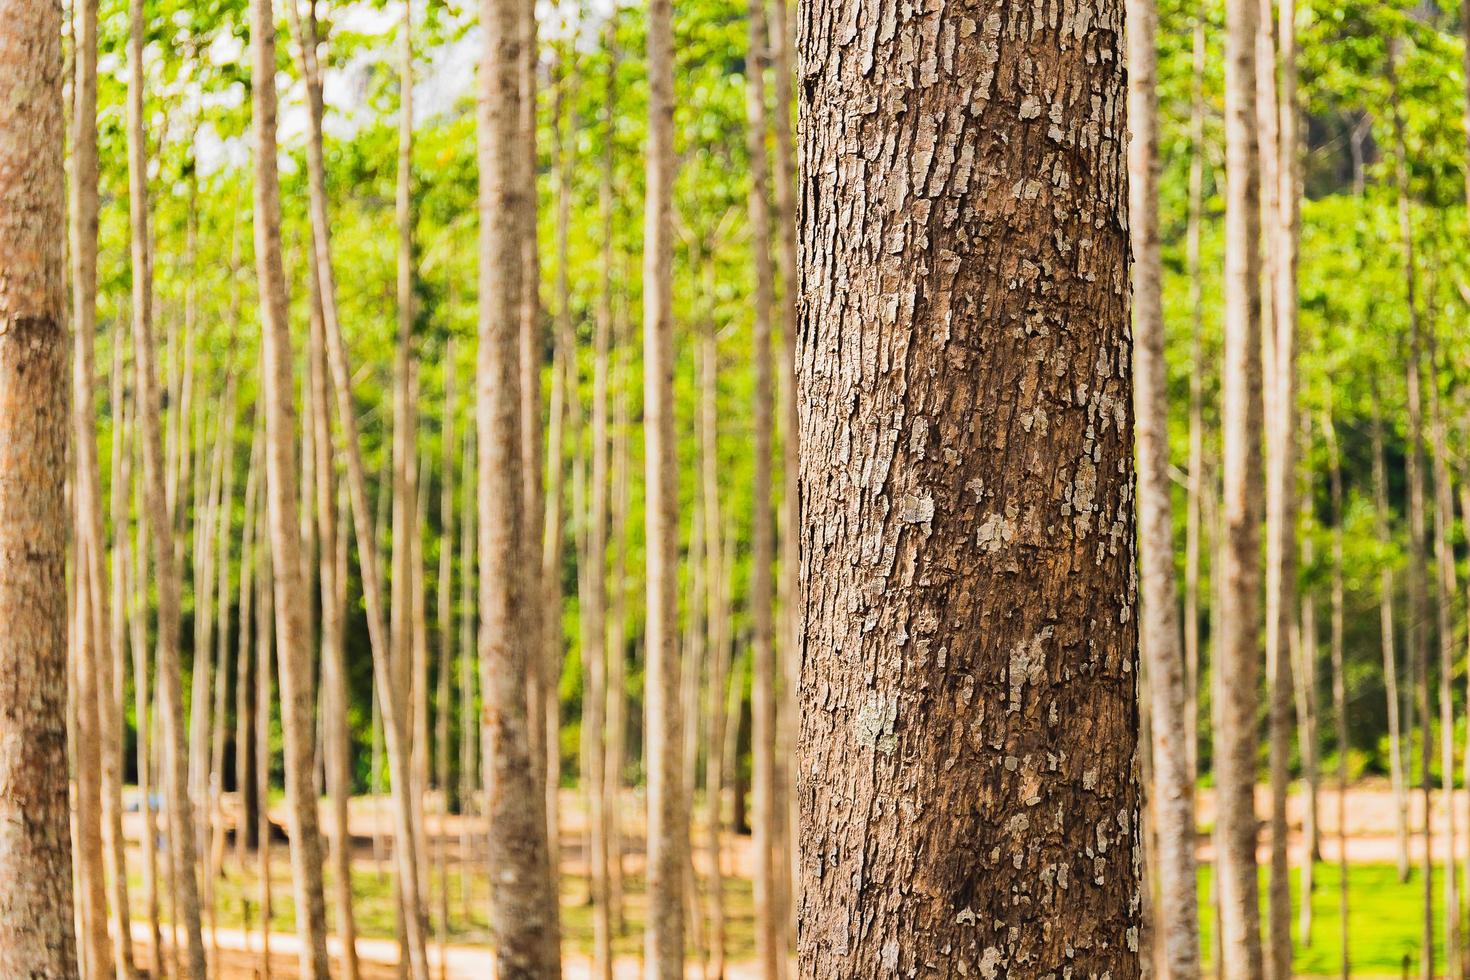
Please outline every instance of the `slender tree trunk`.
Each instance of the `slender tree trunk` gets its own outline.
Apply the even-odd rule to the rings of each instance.
[[[1344,656],[1344,614],[1343,535],[1344,506],[1342,478],[1338,445],[1333,421],[1330,412],[1322,420],[1328,448],[1330,493],[1333,517],[1332,537],[1331,625],[1332,692],[1338,747],[1337,780],[1337,812],[1339,864],[1339,941],[1341,949],[1340,974],[1342,980],[1348,980],[1350,974],[1349,887],[1346,828],[1348,775],[1347,761],[1349,748]]]
[[[620,366],[614,412],[611,476],[612,501],[609,611],[608,650],[608,693],[605,780],[606,784],[607,844],[609,854],[608,909],[614,931],[619,935],[627,934],[627,924],[624,912],[624,882],[622,816],[621,808],[627,731],[627,702],[626,681],[628,614],[627,560],[628,550],[628,518],[630,511],[630,481],[629,438],[630,426],[628,349],[622,344],[619,353]]]
[[[1190,159],[1186,243],[1191,323],[1188,435],[1189,443],[1186,501],[1185,586],[1184,592],[1185,730],[1191,786],[1197,782],[1199,773],[1199,692],[1201,633],[1200,629],[1201,511],[1205,486],[1203,392],[1206,367],[1203,345],[1204,295],[1201,253],[1205,162],[1204,119],[1205,15],[1197,12],[1193,29],[1190,132]]]
[[[1424,926],[1420,955],[1421,975],[1427,980],[1432,980],[1435,933],[1434,922],[1432,803],[1428,648],[1423,629],[1428,621],[1428,602],[1425,579],[1425,508],[1423,484],[1423,451],[1420,370],[1420,332],[1416,294],[1417,274],[1414,255],[1404,124],[1400,111],[1396,65],[1397,39],[1389,39],[1387,64],[1395,144],[1395,183],[1410,334],[1406,373],[1408,420],[1406,470],[1409,522],[1408,610],[1406,645],[1417,687],[1419,724],[1421,729],[1420,787],[1424,804],[1423,892]]]
[[[478,136],[481,223],[479,247],[480,296],[477,398],[480,588],[480,670],[484,702],[482,732],[490,836],[491,924],[497,938],[497,974],[504,980],[539,980],[560,975],[559,962],[552,962],[556,931],[555,888],[550,880],[545,802],[531,745],[533,712],[527,698],[535,689],[526,683],[542,652],[525,628],[526,607],[536,594],[521,579],[529,556],[522,464],[520,321],[525,278],[523,244],[517,236],[535,233],[524,217],[529,208],[515,139],[522,138],[520,114],[524,0],[483,0],[481,11],[484,40],[480,73]]]
[[[472,506],[475,468],[474,451],[474,425],[469,425],[465,433],[462,472],[465,485],[464,521],[460,545],[460,606],[461,610],[459,643],[460,683],[460,813],[464,816],[479,815],[477,786],[481,785],[477,768],[477,732],[475,688],[476,660],[475,632],[477,623],[475,612],[475,562],[477,535],[476,508]],[[465,818],[461,823],[460,860],[462,916],[468,920],[471,913],[473,893],[473,877],[476,863],[472,858],[473,828],[475,821]]]
[[[273,830],[269,812],[269,797],[271,766],[271,729],[273,674],[278,646],[273,628],[274,618],[273,575],[275,564],[272,539],[267,535],[262,537],[256,577],[258,614],[256,645],[257,649],[255,733],[257,796],[260,802],[257,818],[257,893],[261,927],[260,960],[263,979],[269,980],[271,974],[272,894],[272,862]],[[257,521],[265,521],[266,507],[263,503],[257,516]]]
[[[1157,826],[1157,852],[1160,901],[1156,904],[1155,941],[1161,948],[1167,977],[1193,977],[1199,973],[1199,951],[1195,811],[1186,666],[1181,650],[1175,573],[1172,492],[1169,476],[1168,408],[1158,207],[1157,11],[1153,0],[1128,0],[1128,60],[1130,140],[1129,147],[1130,226],[1134,259],[1134,388],[1138,481],[1137,493],[1142,557],[1141,641],[1148,678],[1148,707],[1152,748],[1152,800]]]
[[[650,0],[647,29],[649,87],[643,278],[645,288],[643,318],[644,380],[646,593],[645,756],[648,790],[648,915],[645,932],[647,980],[682,980],[685,933],[682,875],[688,841],[686,810],[680,792],[682,725],[679,698],[680,670],[677,581],[678,498],[673,393],[672,253],[673,129],[674,106],[672,0]]]
[[[446,340],[443,367],[444,399],[441,428],[440,542],[436,593],[438,636],[438,651],[435,732],[435,784],[441,796],[437,832],[436,862],[439,879],[438,921],[440,954],[440,980],[445,980],[447,973],[446,947],[450,925],[447,855],[448,842],[447,823],[452,793],[450,786],[449,718],[452,712],[451,681],[454,642],[453,597],[453,559],[456,537],[454,495],[457,447],[454,421],[456,395],[455,376],[456,370],[455,347],[452,336]]]
[[[68,406],[65,277],[65,208],[62,23],[60,4],[29,0],[0,0],[0,18],[7,27],[0,51],[0,165],[0,245],[0,623],[0,728],[12,735],[0,742],[0,937],[0,975],[61,980],[79,975],[73,918],[66,747],[67,582],[66,555],[68,514],[65,496]]]
[[[1409,874],[1408,795],[1403,760],[1397,661],[1395,650],[1394,601],[1394,575],[1391,565],[1386,561],[1379,567],[1380,642],[1382,654],[1389,729],[1390,771],[1394,802],[1399,881],[1407,882]],[[1372,475],[1375,506],[1375,536],[1380,546],[1386,549],[1391,544],[1390,518],[1382,416],[1377,373],[1372,376]]]
[[[754,465],[751,568],[751,613],[753,624],[753,682],[752,775],[754,806],[754,884],[756,961],[762,979],[778,980],[784,934],[779,884],[780,794],[777,784],[777,668],[774,648],[773,607],[774,517],[771,501],[772,435],[774,409],[771,322],[774,271],[770,251],[771,228],[766,147],[767,129],[765,83],[766,50],[765,0],[751,0],[748,10],[749,42],[745,88],[747,145],[751,175],[747,209],[755,270],[753,353],[756,380],[753,405]]]
[[[962,20],[963,4],[939,3],[857,43],[844,42],[839,23],[876,24],[884,5],[815,0],[802,6],[803,256],[799,365],[804,633],[800,775],[803,900],[798,962],[802,978],[902,976],[940,962],[981,977],[1078,973],[1138,978],[1140,793],[1134,772],[1137,726],[1130,361],[1122,3],[1089,3],[1074,20]],[[845,149],[854,124],[886,152],[873,160]],[[1051,179],[1027,181],[1014,170],[1020,160]],[[995,155],[972,168],[967,151],[976,145]],[[1066,244],[1089,238],[1085,256]]]
[[[238,649],[236,667],[236,729],[235,740],[236,786],[240,801],[236,827],[237,863],[242,876],[246,873],[248,852],[259,846],[258,828],[261,803],[256,770],[255,715],[259,709],[254,700],[256,668],[252,662],[252,645],[256,630],[254,600],[257,593],[257,569],[266,546],[258,531],[260,460],[264,438],[264,413],[257,410],[245,489],[240,567]]]
[[[725,705],[728,674],[722,540],[719,474],[718,407],[718,338],[713,310],[709,311],[700,346],[700,407],[699,411],[701,500],[705,525],[706,630],[709,661],[706,784],[711,905],[710,966],[707,976],[714,980],[724,980],[727,941],[722,838],[724,830],[723,812],[725,717]],[[706,256],[705,268],[706,296],[713,296],[713,262]]]
[[[1222,580],[1215,653],[1222,698],[1215,738],[1222,956],[1222,976],[1230,980],[1259,980],[1265,975],[1260,936],[1254,793],[1257,747],[1258,616],[1261,456],[1259,434],[1262,415],[1262,343],[1260,234],[1261,194],[1256,109],[1258,0],[1228,0],[1226,7],[1226,228],[1224,389],[1222,403],[1224,459]]]
[[[146,521],[140,516],[137,522],[137,538],[130,566],[129,625],[129,643],[133,668],[135,719],[137,731],[136,760],[142,829],[143,855],[143,900],[148,918],[152,955],[152,975],[163,977],[163,950],[159,917],[157,853],[159,848],[158,824],[155,815],[155,788],[151,749],[157,747],[153,734],[157,720],[152,709],[154,695],[150,681],[146,617],[148,598],[147,554],[149,550],[149,540]],[[142,430],[139,424],[141,405],[135,394],[133,413],[133,445],[129,447],[130,457],[137,453],[137,443]],[[136,495],[141,501],[145,495],[140,491]]]
[[[308,183],[314,266],[321,292],[326,333],[327,355],[346,463],[348,486],[373,663],[374,693],[381,710],[381,732],[391,773],[392,816],[395,839],[394,858],[403,905],[415,913],[407,917],[403,934],[412,980],[428,980],[423,897],[418,892],[420,856],[415,846],[413,804],[409,789],[410,753],[405,714],[396,704],[392,678],[390,640],[383,604],[378,526],[370,509],[349,360],[338,311],[326,192],[326,177],[322,135],[323,101],[314,17],[303,20],[305,43],[301,44],[309,104],[307,152]],[[382,758],[375,745],[374,760]]]
[[[157,659],[159,706],[162,715],[163,763],[169,814],[174,827],[185,831],[169,834],[170,856],[178,881],[180,904],[174,908],[174,936],[180,923],[184,926],[189,976],[205,976],[207,969],[202,937],[195,837],[186,828],[193,828],[193,805],[189,795],[188,770],[180,662],[180,577],[164,466],[160,395],[152,321],[152,279],[147,176],[147,153],[143,123],[143,84],[144,0],[129,0],[128,99],[127,115],[131,233],[133,342],[144,474],[144,505],[153,553],[153,581],[157,591]]]
[[[230,676],[230,610],[233,592],[230,582],[232,522],[235,478],[236,376],[231,366],[227,383],[228,423],[222,432],[224,460],[222,479],[222,496],[217,516],[215,556],[217,565],[215,575],[217,622],[215,633],[217,648],[209,754],[208,804],[209,808],[206,872],[211,898],[211,955],[218,961],[217,915],[213,890],[215,881],[221,876],[224,844],[222,800],[223,784],[224,736]],[[233,315],[230,322],[238,322]]]
[[[1320,848],[1318,734],[1319,709],[1317,692],[1318,646],[1315,595],[1308,589],[1299,595],[1299,616],[1289,640],[1290,653],[1294,660],[1296,709],[1300,759],[1306,784],[1302,833],[1305,853],[1300,870],[1300,891],[1303,896],[1313,895],[1315,888],[1315,862],[1321,860]],[[1305,948],[1312,942],[1313,902],[1304,899],[1300,904],[1298,928],[1300,933],[1299,941]],[[1302,526],[1300,536],[1301,566],[1310,568],[1313,563],[1314,547],[1309,526]],[[1312,489],[1307,486],[1300,489],[1300,512],[1310,524],[1312,512]],[[1310,417],[1303,412],[1300,425],[1305,443],[1310,441]]]
[[[312,391],[310,424],[314,433],[316,518],[320,552],[319,576],[322,614],[323,706],[322,728],[325,746],[326,782],[329,799],[329,836],[335,893],[336,929],[342,948],[340,967],[342,980],[358,980],[359,974],[351,873],[351,843],[348,815],[351,775],[350,731],[347,719],[348,695],[345,652],[346,576],[339,576],[339,540],[346,537],[337,519],[338,496],[329,403],[330,382],[327,374],[325,323],[321,308],[321,287],[314,267],[313,309],[310,323],[309,366]]]
[[[281,254],[281,209],[276,156],[275,27],[270,0],[253,0],[251,5],[252,113],[255,147],[254,227],[257,275],[261,291],[263,396],[266,425],[266,497],[273,564],[274,610],[277,636],[291,861],[298,936],[301,940],[300,967],[303,977],[326,980],[330,975],[327,953],[319,810],[313,773],[315,758],[314,696],[308,604],[301,551],[293,371],[285,277]]]

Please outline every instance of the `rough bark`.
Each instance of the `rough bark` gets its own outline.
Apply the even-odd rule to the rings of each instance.
[[[927,973],[942,977],[1063,973],[1139,977],[1140,801],[1134,770],[1137,727],[1128,258],[1121,3],[1086,3],[1053,21],[970,15],[954,1],[896,17],[889,5],[808,0],[801,12],[803,142],[802,285],[799,370],[804,637],[799,795],[802,819],[800,972],[806,979]]]
[[[0,975],[45,980],[66,980],[77,975],[77,952],[73,928],[66,743],[67,576],[66,559],[68,517],[65,496],[68,408],[65,284],[65,206],[62,25],[60,5],[40,0],[0,0],[0,127],[0,255],[0,623],[0,727],[6,734],[0,749]]]
[[[169,819],[176,828],[193,828],[193,804],[190,798],[180,662],[180,573],[168,487],[179,471],[173,468],[166,474],[161,421],[161,401],[152,318],[152,262],[149,217],[146,140],[143,128],[143,93],[144,0],[129,0],[127,130],[131,237],[133,346],[141,428],[144,485],[143,504],[153,555],[153,580],[157,591],[156,623],[158,703],[162,724],[164,779]],[[178,882],[180,903],[174,906],[175,923],[184,925],[188,975],[206,976],[197,874],[198,856],[193,833],[169,833],[170,860]]]
[[[478,154],[480,165],[479,308],[476,419],[480,452],[478,463],[480,659],[483,750],[490,844],[491,924],[497,938],[497,974],[504,980],[534,980],[559,975],[559,963],[552,962],[555,894],[548,873],[545,802],[532,753],[527,678],[541,652],[522,627],[526,601],[535,599],[522,580],[526,530],[522,476],[520,328],[525,253],[518,236],[532,231],[521,218],[527,206],[519,153],[523,0],[481,0],[481,19],[484,35],[479,77]]]
[[[1187,718],[1188,698],[1185,658],[1181,649],[1174,556],[1174,525],[1169,463],[1167,370],[1162,302],[1162,270],[1159,235],[1158,174],[1157,11],[1153,0],[1128,0],[1128,70],[1130,227],[1134,260],[1134,395],[1141,561],[1141,645],[1147,668],[1153,774],[1151,802],[1156,821],[1159,900],[1155,905],[1154,942],[1170,977],[1194,977],[1199,973],[1198,886],[1191,719]]]
[[[281,203],[277,168],[275,67],[276,35],[271,0],[254,0],[251,4],[252,112],[254,143],[254,238],[262,320],[263,405],[266,422],[265,452],[267,513],[273,563],[274,612],[283,725],[288,822],[297,931],[301,941],[300,970],[303,977],[326,980],[330,977],[326,945],[326,920],[318,804],[313,773],[315,761],[314,690],[308,605],[300,536],[300,507],[297,466],[295,390],[287,292],[281,252]]]
[[[1259,254],[1261,181],[1256,122],[1257,40],[1260,12],[1258,0],[1226,0],[1226,174],[1225,345],[1223,365],[1223,472],[1221,582],[1216,658],[1221,703],[1215,735],[1215,760],[1218,806],[1221,967],[1224,980],[1260,980],[1264,975],[1259,916],[1254,793],[1257,742],[1259,573],[1262,389],[1261,259]]]

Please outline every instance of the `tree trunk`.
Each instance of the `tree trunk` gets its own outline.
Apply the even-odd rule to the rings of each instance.
[[[798,960],[803,978],[902,975],[944,962],[943,976],[1083,973],[1138,978],[1140,792],[1133,772],[1137,733],[1130,360],[1121,3],[1086,4],[1065,22],[964,18],[961,4],[945,2],[850,44],[841,24],[878,24],[883,5],[814,0],[803,7],[804,235],[799,363],[804,634],[801,747],[802,905]],[[874,158],[848,150],[849,139],[887,148]]]
[[[143,127],[143,88],[144,0],[129,0],[129,15],[127,135],[131,232],[133,342],[144,474],[144,510],[153,552],[153,577],[157,592],[157,664],[159,707],[162,715],[163,765],[170,819],[182,832],[169,834],[172,865],[178,878],[180,904],[174,908],[174,936],[181,921],[184,928],[189,976],[205,976],[207,969],[202,937],[195,837],[188,829],[194,826],[189,786],[180,661],[180,570],[169,501],[161,428],[161,402],[152,323],[152,260],[149,224],[146,142]],[[183,408],[177,400],[179,418],[185,417]]]
[[[264,413],[257,410],[245,489],[240,566],[238,649],[236,667],[236,727],[235,742],[236,788],[240,798],[239,814],[236,823],[237,864],[242,875],[247,871],[247,852],[259,846],[258,836],[260,801],[256,771],[254,678],[256,669],[252,662],[252,644],[256,632],[254,600],[258,590],[256,582],[257,570],[267,546],[258,530],[260,461],[264,438]]]
[[[1431,980],[1434,972],[1434,913],[1431,785],[1431,729],[1428,652],[1424,628],[1428,621],[1428,602],[1425,578],[1425,508],[1423,482],[1423,448],[1420,368],[1420,330],[1416,297],[1417,291],[1406,146],[1396,70],[1397,39],[1390,39],[1386,63],[1395,141],[1395,184],[1410,333],[1409,353],[1406,367],[1408,428],[1405,466],[1409,509],[1409,562],[1407,571],[1409,600],[1406,645],[1417,687],[1419,724],[1421,729],[1420,786],[1424,804],[1423,893],[1424,926],[1420,955],[1421,976]]]
[[[0,171],[0,303],[0,623],[0,728],[12,735],[0,743],[0,968],[7,977],[66,978],[77,976],[78,965],[74,931],[66,733],[67,593],[66,558],[68,514],[65,495],[68,405],[64,242],[65,208],[62,23],[60,5],[29,0],[0,0],[0,18],[6,25],[6,42],[0,49]]]
[[[1162,298],[1162,270],[1159,237],[1158,175],[1157,12],[1153,0],[1128,0],[1128,106],[1133,135],[1129,147],[1130,226],[1134,259],[1134,397],[1138,476],[1137,494],[1142,557],[1141,644],[1147,668],[1153,775],[1151,789],[1157,824],[1157,852],[1160,900],[1156,905],[1154,940],[1161,947],[1168,977],[1193,977],[1199,973],[1198,885],[1192,742],[1185,660],[1181,652],[1174,556],[1174,527],[1169,465],[1167,376]]]
[[[450,784],[449,721],[452,711],[450,671],[453,663],[453,558],[456,541],[454,484],[457,449],[454,419],[456,407],[456,348],[451,337],[446,339],[443,367],[444,398],[441,427],[441,460],[439,565],[436,589],[436,614],[438,629],[438,651],[435,732],[435,784],[441,796],[437,831],[436,861],[439,879],[438,925],[441,980],[447,971],[445,952],[450,927],[447,852],[448,845],[447,822],[452,794]]]
[[[136,523],[137,538],[130,566],[130,590],[128,612],[129,643],[133,668],[135,720],[137,732],[136,759],[143,843],[143,902],[147,911],[152,954],[152,975],[163,977],[163,950],[159,920],[158,872],[157,859],[159,836],[154,804],[156,768],[152,764],[151,748],[157,748],[153,734],[157,720],[152,708],[154,700],[149,671],[146,616],[148,599],[147,555],[149,548],[147,524],[141,515]],[[129,447],[130,456],[137,453],[137,443],[142,430],[139,424],[141,404],[135,393],[133,413],[133,445]],[[135,495],[141,499],[146,496],[140,491]]]
[[[681,980],[684,974],[684,910],[682,877],[688,843],[687,816],[680,790],[682,727],[679,694],[681,672],[678,646],[677,539],[679,525],[673,390],[672,254],[673,132],[673,0],[650,0],[647,25],[649,86],[643,278],[645,291],[643,318],[644,382],[646,582],[645,752],[648,792],[647,836],[649,912],[644,936],[648,980]]]
[[[478,815],[476,786],[482,785],[477,768],[477,732],[475,686],[476,664],[475,565],[477,536],[476,509],[471,503],[472,475],[476,472],[474,454],[474,425],[469,425],[465,433],[462,472],[465,485],[464,520],[460,544],[460,606],[461,610],[459,643],[460,681],[460,755],[459,812],[463,815]],[[473,828],[475,820],[461,820],[460,862],[462,915],[468,919],[472,913],[473,877],[476,862],[472,858]]]
[[[1200,572],[1203,547],[1201,514],[1205,483],[1203,394],[1206,365],[1202,339],[1204,315],[1204,291],[1201,256],[1205,162],[1204,121],[1205,15],[1199,12],[1194,23],[1192,53],[1189,180],[1186,243],[1191,324],[1188,436],[1189,441],[1185,559],[1184,626],[1185,687],[1186,691],[1185,729],[1191,786],[1197,782],[1199,773],[1199,690],[1201,638],[1200,621]]]
[[[266,420],[266,497],[273,569],[272,574],[283,727],[290,852],[302,976],[318,980],[329,978],[318,803],[313,772],[315,760],[314,689],[306,586],[301,551],[293,371],[288,302],[281,252],[281,209],[276,154],[275,27],[270,0],[253,0],[251,6],[252,114],[255,145],[254,220],[257,275],[261,291],[263,403]]]
[[[1339,942],[1341,949],[1340,972],[1341,980],[1349,980],[1351,964],[1348,911],[1349,877],[1346,821],[1347,817],[1348,759],[1349,748],[1344,656],[1344,602],[1343,543],[1344,500],[1339,451],[1333,420],[1329,412],[1323,415],[1323,428],[1328,447],[1330,496],[1332,507],[1331,637],[1332,693],[1338,748],[1337,779],[1337,814],[1339,874]]]
[[[1300,762],[1306,782],[1302,833],[1305,853],[1300,869],[1300,889],[1302,895],[1311,896],[1315,888],[1315,862],[1320,861],[1319,783],[1319,710],[1317,690],[1318,646],[1315,595],[1308,589],[1299,595],[1299,615],[1289,641],[1295,675],[1295,694]],[[1298,927],[1301,946],[1310,946],[1312,938],[1312,901],[1301,901]],[[1302,566],[1308,568],[1313,565],[1314,546],[1309,525],[1301,528],[1299,548]],[[1300,512],[1310,522],[1312,511],[1312,488],[1304,485],[1300,490]],[[1310,443],[1310,417],[1303,413],[1300,424],[1305,442]]]
[[[269,814],[269,799],[271,764],[271,730],[273,675],[278,647],[273,629],[274,617],[273,574],[275,563],[270,536],[262,536],[262,548],[256,571],[257,603],[258,608],[256,645],[257,651],[254,742],[256,754],[255,769],[259,807],[257,817],[257,891],[261,930],[260,952],[262,977],[266,980],[270,978],[272,919],[272,826]],[[261,506],[257,521],[264,520],[266,506]]]
[[[524,42],[522,0],[482,0],[483,37],[478,128],[481,224],[479,247],[480,295],[477,399],[480,586],[480,654],[483,751],[490,837],[491,925],[497,937],[497,974],[504,980],[539,980],[560,975],[560,962],[553,962],[556,929],[556,892],[550,879],[545,803],[532,750],[528,678],[542,652],[524,628],[526,607],[537,595],[521,579],[528,556],[522,464],[520,337],[525,252],[518,236],[535,232],[524,216],[529,206],[515,140],[520,137],[521,61]]]
[[[627,707],[626,679],[628,616],[627,556],[629,551],[628,522],[630,511],[630,471],[629,344],[620,346],[617,394],[615,398],[611,474],[612,499],[609,614],[605,786],[609,861],[608,890],[608,909],[614,932],[625,936],[623,844],[621,800],[626,755]],[[619,332],[615,321],[613,328],[615,335]]]
[[[1258,0],[1228,0],[1226,8],[1226,228],[1224,389],[1222,403],[1224,458],[1222,578],[1216,661],[1222,697],[1216,734],[1215,761],[1218,807],[1222,974],[1227,980],[1260,980],[1264,975],[1259,919],[1254,792],[1257,750],[1258,615],[1261,460],[1262,380],[1261,263],[1259,251],[1261,185],[1256,123],[1257,41],[1260,13]]]
[[[1407,882],[1409,874],[1408,794],[1404,768],[1397,661],[1395,650],[1394,601],[1395,590],[1393,568],[1384,560],[1379,570],[1380,637],[1389,727],[1390,773],[1394,801],[1399,881]],[[1391,545],[1390,517],[1381,405],[1376,372],[1371,379],[1372,397],[1372,476],[1375,505],[1375,535],[1379,546],[1387,549]]]

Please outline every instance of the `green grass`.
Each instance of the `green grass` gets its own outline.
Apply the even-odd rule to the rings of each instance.
[[[1348,877],[1349,927],[1349,951],[1353,976],[1382,977],[1403,975],[1406,955],[1411,975],[1417,976],[1423,924],[1423,880],[1417,869],[1407,882],[1399,882],[1396,867],[1388,864],[1351,864]],[[1293,933],[1296,944],[1294,971],[1297,975],[1337,976],[1341,959],[1339,912],[1340,869],[1334,863],[1316,865],[1310,945],[1305,945],[1299,932],[1300,890],[1300,868],[1292,868]],[[1200,887],[1201,935],[1206,961],[1213,959],[1215,921],[1211,901],[1211,869],[1203,868]],[[1437,867],[1433,884],[1436,932],[1439,940],[1435,946],[1436,972],[1443,970],[1443,879]],[[1263,921],[1265,916],[1266,869],[1262,868]]]

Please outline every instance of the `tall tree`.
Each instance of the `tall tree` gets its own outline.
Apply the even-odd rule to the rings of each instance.
[[[482,0],[481,19],[484,35],[479,78],[478,153],[480,166],[479,345],[477,369],[478,491],[480,579],[480,660],[485,774],[489,823],[492,909],[498,975],[506,980],[538,980],[559,975],[560,968],[551,955],[556,927],[555,892],[550,881],[544,805],[531,748],[531,717],[526,679],[541,651],[520,627],[528,592],[521,575],[526,527],[522,513],[519,340],[524,252],[518,236],[535,231],[524,219],[525,192],[517,143],[520,119],[523,0]]]
[[[801,752],[802,890],[799,970],[804,978],[900,975],[943,961],[977,976],[1076,972],[1138,977],[1140,793],[1133,772],[1137,728],[1130,360],[1124,143],[1123,4],[1094,2],[1066,20],[969,18],[964,4],[938,2],[889,27],[843,42],[840,24],[879,24],[884,5],[816,0],[803,7],[803,264],[799,362],[804,633]],[[855,124],[868,145],[889,147],[875,159],[847,150]]]
[[[272,575],[282,719],[291,863],[302,976],[317,980],[329,979],[319,813],[314,775],[315,753],[314,690],[308,604],[301,550],[293,362],[286,283],[281,252],[281,209],[276,136],[276,34],[271,0],[252,0],[250,25],[253,78],[251,89],[254,144],[254,238],[262,317],[263,406],[266,422],[266,498],[273,570]]]
[[[1215,764],[1218,806],[1219,884],[1222,977],[1226,980],[1260,980],[1265,975],[1260,937],[1254,793],[1256,772],[1258,647],[1257,632],[1262,468],[1259,435],[1262,416],[1261,260],[1259,251],[1261,182],[1256,122],[1257,40],[1261,8],[1257,0],[1226,0],[1225,125],[1226,129],[1225,306],[1222,415],[1224,470],[1220,600],[1215,654],[1220,700],[1215,735]]]
[[[0,19],[7,27],[0,45],[0,241],[0,622],[0,723],[6,732],[27,734],[0,741],[0,953],[0,974],[60,980],[78,975],[72,912],[72,884],[66,752],[66,553],[67,355],[64,251],[65,207],[62,24],[60,4],[43,0],[0,0]]]
[[[1192,977],[1199,973],[1198,886],[1191,719],[1186,714],[1189,703],[1177,603],[1172,492],[1169,476],[1167,370],[1165,355],[1158,207],[1157,11],[1153,0],[1128,0],[1128,105],[1132,136],[1129,146],[1130,227],[1134,260],[1134,409],[1137,452],[1142,594],[1141,642],[1147,667],[1160,900],[1156,906],[1155,941],[1161,945],[1169,977]]]
[[[672,226],[674,89],[672,0],[650,0],[647,17],[647,53],[649,80],[643,273],[644,293],[643,326],[644,382],[646,586],[645,747],[648,794],[647,840],[649,909],[644,940],[648,980],[678,980],[684,976],[684,924],[683,877],[688,842],[686,805],[681,798],[682,722],[679,697],[681,672],[678,645],[678,492],[673,395]]]
[[[1201,634],[1200,585],[1203,497],[1207,493],[1203,418],[1205,363],[1203,341],[1204,295],[1201,254],[1205,168],[1204,121],[1205,18],[1202,11],[1196,14],[1193,28],[1190,131],[1190,158],[1186,244],[1191,320],[1187,477],[1183,647],[1184,646],[1186,695],[1185,728],[1192,784],[1197,780],[1199,769],[1199,690]]]
[[[1333,520],[1331,539],[1332,556],[1330,653],[1332,665],[1332,697],[1338,748],[1337,771],[1337,808],[1339,892],[1339,942],[1341,950],[1340,971],[1341,980],[1348,980],[1351,971],[1349,915],[1349,881],[1347,823],[1348,763],[1348,724],[1344,651],[1344,576],[1343,572],[1344,500],[1340,456],[1334,423],[1330,411],[1323,417],[1323,428],[1327,443],[1329,460],[1329,488]]]
[[[193,805],[189,792],[180,656],[181,585],[169,489],[173,468],[166,472],[161,421],[162,403],[153,330],[152,248],[149,225],[148,155],[144,124],[144,0],[129,0],[127,131],[131,241],[133,348],[143,462],[143,507],[153,554],[153,577],[157,593],[156,630],[157,703],[162,722],[162,754],[169,820],[175,828],[193,828]],[[175,919],[183,921],[189,976],[206,976],[206,960],[203,948],[195,835],[188,832],[169,834],[171,864],[178,882],[179,903],[173,905]]]
[[[770,246],[771,233],[765,80],[766,52],[765,0],[751,0],[748,10],[748,49],[745,86],[747,148],[751,163],[747,210],[755,272],[753,307],[753,358],[755,375],[753,407],[754,465],[750,602],[753,622],[752,775],[754,806],[754,898],[756,909],[756,953],[759,973],[766,980],[777,980],[783,951],[780,891],[778,887],[781,801],[776,770],[778,698],[773,609],[774,517],[771,504],[772,434],[774,410],[771,322],[774,272]]]

